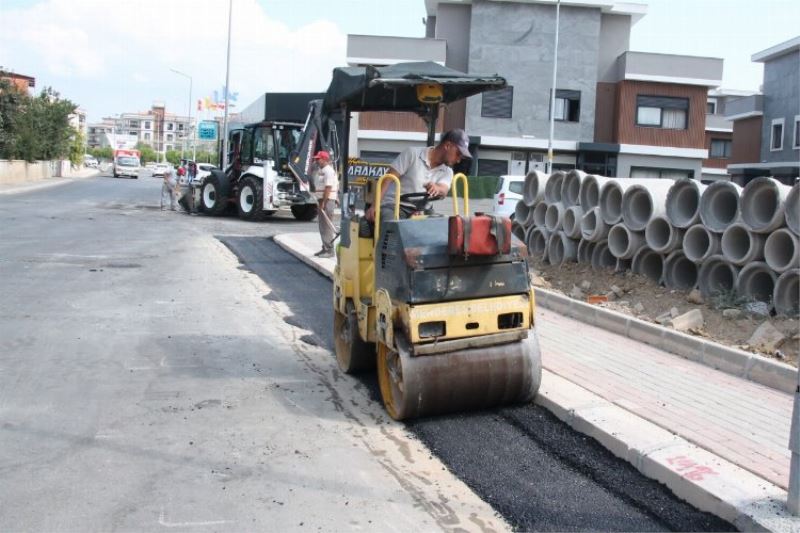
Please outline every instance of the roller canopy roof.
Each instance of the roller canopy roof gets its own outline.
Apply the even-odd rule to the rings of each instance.
[[[417,100],[416,86],[422,84],[441,84],[443,88],[443,103],[453,102],[489,90],[500,89],[506,87],[506,79],[497,75],[473,75],[450,69],[433,62],[408,62],[382,67],[350,67],[334,68],[333,77],[324,99],[324,111],[329,112],[338,109],[345,103],[350,111],[384,111],[388,110],[426,112],[426,107]]]

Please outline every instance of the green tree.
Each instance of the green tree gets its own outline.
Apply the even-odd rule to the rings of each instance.
[[[16,124],[22,108],[26,99],[29,99],[28,95],[20,90],[8,80],[0,79],[0,158],[7,159],[14,159],[14,154],[15,134]]]
[[[136,149],[140,151],[141,157],[141,163],[144,164],[151,162],[157,161],[158,154],[155,151],[151,146],[142,142],[138,142],[135,147]]]
[[[105,146],[107,147],[101,147],[91,148],[87,151],[99,161],[106,160],[111,160],[113,156],[113,151],[111,147]]]
[[[174,165],[178,165],[180,162],[180,151],[172,150],[170,150],[166,152],[166,160],[170,163]]]
[[[69,155],[70,162],[75,166],[80,165],[83,161],[85,151],[85,140],[82,132],[78,130],[74,130],[73,136],[70,144]]]
[[[61,99],[58,93],[48,86],[36,98],[29,98],[25,100],[15,121],[12,157],[22,159],[31,162],[38,160],[49,160],[65,158],[70,154],[70,146],[74,131],[69,122],[69,116],[75,111],[76,105],[68,100]]]

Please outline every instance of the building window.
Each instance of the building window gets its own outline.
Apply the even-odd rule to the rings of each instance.
[[[137,136],[139,134],[135,131],[129,131],[129,135]]]
[[[172,131],[174,128],[174,124],[172,123],[167,123],[167,129],[168,131]]]
[[[794,118],[794,122],[793,149],[800,149],[800,115],[796,115]]]
[[[706,109],[706,113],[709,114],[716,114],[717,104],[717,103],[716,99],[709,99],[707,100]]]
[[[637,108],[636,125],[642,127],[653,127],[667,129],[687,129],[687,119],[689,103],[688,99],[682,98],[651,96],[637,96]]]
[[[139,128],[139,121],[137,120],[130,120],[129,123],[129,127],[132,128]]]
[[[555,105],[554,120],[558,121],[575,122],[579,122],[580,106],[580,91],[557,89],[556,92]]]
[[[783,136],[784,124],[785,122],[783,118],[773,119],[771,125],[770,150],[773,151],[779,151],[783,149]]]
[[[166,140],[168,141],[172,141],[173,139],[173,134],[167,134],[166,136]]]
[[[184,125],[183,123],[179,123],[178,126],[178,131],[183,131],[184,129]]]
[[[731,155],[731,149],[732,141],[727,139],[711,139],[710,152],[710,158],[728,159]]]
[[[513,87],[507,87],[503,89],[495,91],[487,91],[482,94],[482,101],[481,116],[487,118],[512,118],[513,98]]]
[[[145,121],[144,124],[144,129],[150,130],[151,128],[151,121]]]
[[[508,174],[509,164],[507,160],[483,159],[478,159],[478,166],[476,174],[482,176],[499,176]]]
[[[151,134],[149,132],[145,132],[144,135],[144,140],[148,141],[151,140]]]
[[[694,177],[694,170],[661,168],[643,167],[631,167],[630,172],[630,178],[671,179],[676,180],[682,178],[688,178],[690,179]]]

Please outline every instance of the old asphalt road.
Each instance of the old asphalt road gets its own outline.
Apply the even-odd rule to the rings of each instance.
[[[278,232],[307,231],[310,225],[285,216],[260,224],[158,212],[159,180],[123,181],[100,177],[27,193],[0,196],[0,452],[0,523],[9,530],[203,529],[442,530],[676,531],[731,530],[731,526],[686,505],[584,436],[575,433],[539,407],[524,406],[396,424],[388,421],[379,407],[375,377],[348,378],[338,373],[332,356],[330,282],[278,248],[267,237]]]

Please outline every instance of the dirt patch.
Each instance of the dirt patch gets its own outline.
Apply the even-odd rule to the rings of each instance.
[[[608,297],[608,301],[594,304],[670,328],[669,321],[671,314],[683,314],[697,308],[703,315],[703,326],[688,330],[684,333],[706,338],[722,344],[781,361],[797,367],[800,350],[800,318],[790,317],[763,316],[749,312],[744,304],[718,298],[702,303],[694,303],[689,300],[689,291],[672,290],[658,285],[652,281],[629,271],[616,273],[610,270],[593,270],[589,265],[572,263],[556,266],[545,263],[535,257],[531,262],[535,275],[534,284],[583,301],[592,296]],[[785,337],[773,347],[752,346],[748,343],[756,329],[769,320]],[[618,288],[615,294],[611,287]]]

